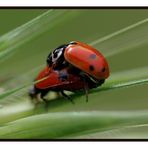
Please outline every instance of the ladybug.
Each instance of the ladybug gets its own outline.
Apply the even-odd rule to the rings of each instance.
[[[44,100],[46,103],[46,99],[44,98],[50,90],[51,91],[60,92],[62,96],[63,96],[68,99],[73,103],[74,103],[72,99],[67,95],[65,94],[64,90],[75,92],[80,90],[84,90],[86,95],[86,101],[88,101],[88,90],[99,86],[102,85],[109,76],[109,67],[107,62],[103,55],[97,50],[94,48],[84,43],[78,42],[79,41],[74,41],[67,44],[61,45],[48,55],[47,60],[47,65],[39,74],[36,78],[35,81],[37,81],[34,85],[33,89],[30,90],[29,94],[32,99],[37,98],[40,93],[40,98]]]

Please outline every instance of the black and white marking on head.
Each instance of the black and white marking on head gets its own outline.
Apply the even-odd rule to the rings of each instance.
[[[65,48],[59,48],[53,51],[51,57],[52,55],[52,61],[53,63],[57,61],[61,56],[63,52],[63,49]]]
[[[60,46],[55,49],[54,50],[54,51],[49,54],[47,58],[47,62],[50,67],[52,64],[57,64],[58,62],[58,66],[64,64],[64,59],[65,61],[64,56],[64,52],[65,48],[70,44],[64,44]]]

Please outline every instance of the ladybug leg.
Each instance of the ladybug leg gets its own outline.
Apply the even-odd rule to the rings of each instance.
[[[38,93],[35,88],[36,87],[34,87],[30,89],[28,93],[28,94],[32,100],[35,98],[36,98],[36,96]]]
[[[87,82],[86,77],[83,73],[80,73],[82,79],[84,83],[84,89],[86,96],[86,102],[88,102],[88,97],[89,87]]]
[[[84,84],[84,89],[86,96],[86,102],[88,102],[88,94],[89,88],[87,83]]]
[[[40,95],[41,99],[45,100],[45,98],[44,98],[47,94],[49,91],[50,90],[42,90],[41,93],[41,97]]]
[[[32,102],[35,104],[35,108],[37,108],[38,104],[41,102],[41,98],[46,104],[45,106],[46,106],[47,109],[47,101],[44,97],[48,92],[47,90],[42,90],[35,87],[34,87],[29,91],[29,95],[30,97]]]
[[[41,96],[40,94],[41,99],[45,102],[45,107],[47,110],[48,106],[48,101],[45,97],[49,91],[50,90],[46,89],[41,91]]]
[[[64,93],[63,89],[61,92],[61,93],[63,97],[71,101],[72,104],[75,104],[73,100],[72,101],[71,97]]]
[[[36,87],[34,87],[28,91],[30,92],[28,93],[32,101],[35,100],[37,101],[35,102],[39,102],[39,97],[38,96],[40,92],[37,88],[36,90]]]
[[[45,105],[45,109],[48,111],[48,100],[46,98],[42,98],[43,102],[44,100]]]

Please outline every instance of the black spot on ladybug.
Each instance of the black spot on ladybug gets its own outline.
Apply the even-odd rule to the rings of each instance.
[[[106,69],[104,68],[106,67],[102,68],[102,72],[105,72]]]
[[[91,54],[89,58],[91,59],[95,59],[96,57],[96,55],[95,54]]]
[[[94,66],[92,65],[90,65],[89,68],[90,71],[94,71]]]

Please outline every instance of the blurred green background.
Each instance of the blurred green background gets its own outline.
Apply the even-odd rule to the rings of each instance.
[[[148,14],[148,9],[68,9],[67,13],[73,12],[75,14],[63,19],[50,29],[17,48],[17,49],[4,60],[0,62],[0,83],[1,93],[3,92],[22,85],[33,80],[37,74],[46,64],[46,59],[51,50],[64,43],[75,40],[90,44],[98,39],[113,33],[121,29],[129,26],[147,18]],[[147,22],[103,42],[94,45],[94,47],[101,51],[107,59],[109,63],[111,75],[117,72],[120,72],[124,74],[125,71],[135,70],[133,77],[139,74],[143,67],[148,69],[148,24]],[[61,103],[57,104],[53,102],[49,106],[49,112],[72,111],[110,110],[117,111],[121,110],[125,111],[132,110],[146,110],[148,107],[148,85],[139,86],[130,88],[125,88],[118,90],[107,91],[98,93],[93,93],[89,95],[89,102],[85,104],[85,96],[73,98],[77,104],[73,105],[68,102],[61,99]],[[0,9],[0,36],[20,26],[48,10],[49,9]],[[16,99],[22,101],[29,99],[26,92],[21,95]],[[16,98],[16,96],[9,96],[7,99]],[[116,53],[110,54],[113,50]],[[59,11],[63,11],[65,9],[59,9]]]

